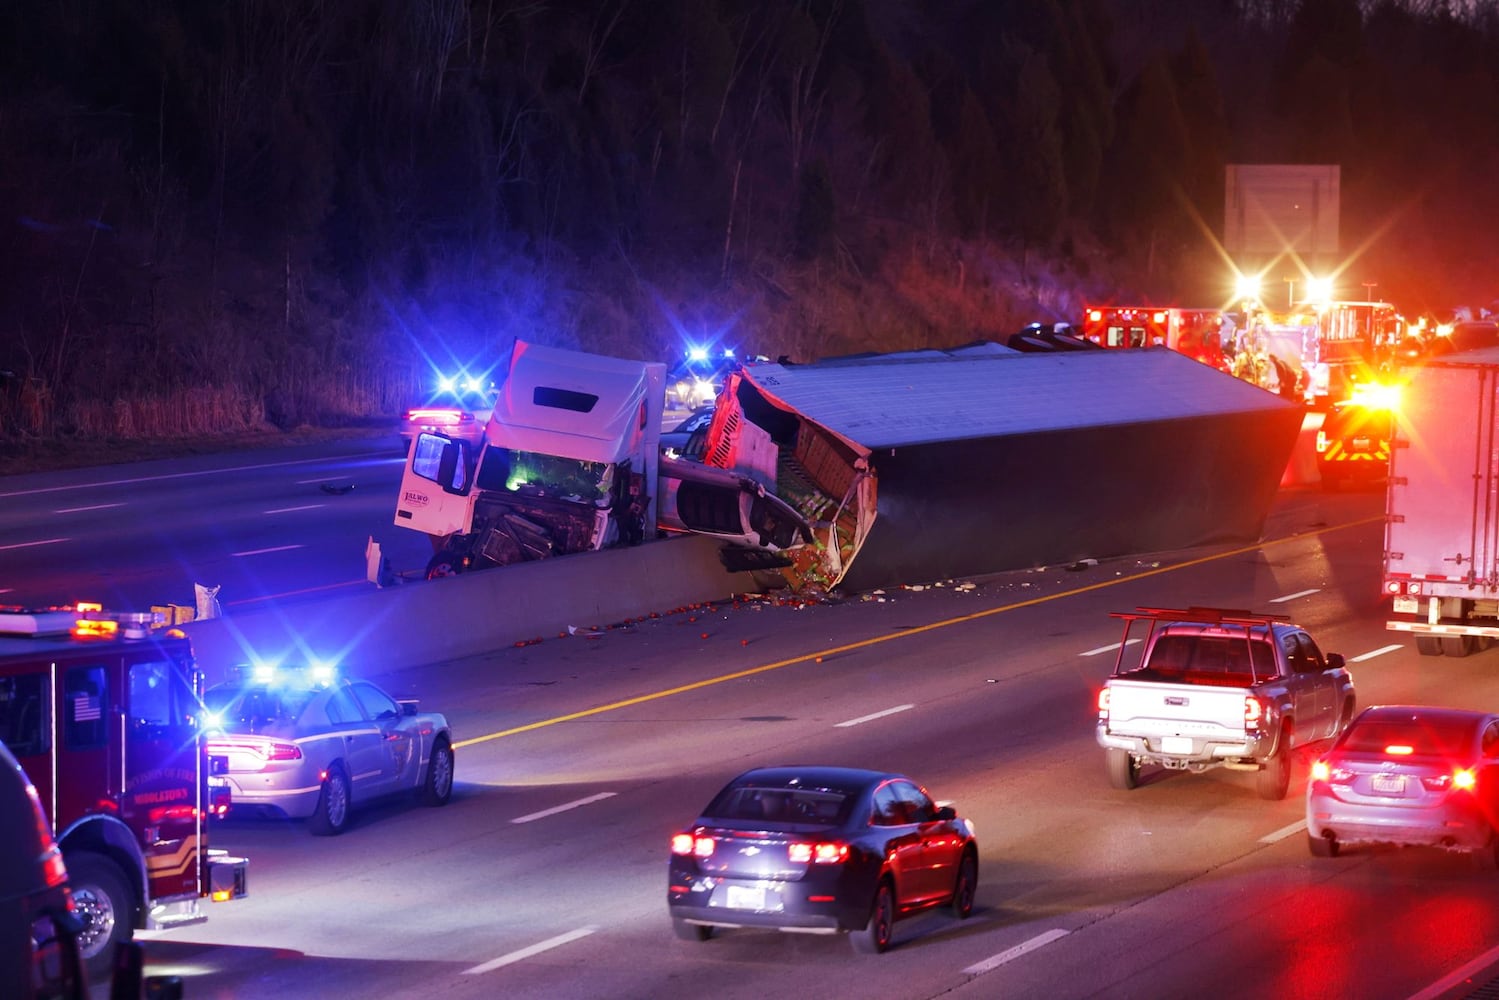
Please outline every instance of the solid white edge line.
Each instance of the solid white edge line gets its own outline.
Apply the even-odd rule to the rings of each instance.
[[[1052,929],[1034,937],[1016,946],[964,969],[965,974],[975,976],[983,974],[1039,948],[1068,935],[1072,931],[1060,929]]]
[[[1083,652],[1078,655],[1085,656],[1093,656],[1105,653],[1119,650],[1122,645],[1132,645],[1138,643],[1143,640],[1137,638],[1133,638],[1124,643],[1115,643],[1108,645],[1099,647]]]
[[[1398,651],[1405,647],[1401,644],[1391,644],[1379,648],[1359,655],[1351,658],[1346,662],[1363,662],[1388,653]]]
[[[511,824],[520,824],[536,820],[607,799],[616,795],[616,792],[603,792],[597,794],[534,813],[511,819]]]
[[[1301,820],[1259,838],[1259,843],[1270,844],[1275,843],[1287,838],[1307,828],[1305,820]]]
[[[275,514],[308,510],[321,508],[326,504],[312,504],[275,509],[263,511],[264,514]]]
[[[835,724],[834,728],[846,728],[909,710],[914,708],[915,704],[905,704],[885,710]]]
[[[568,932],[464,970],[464,975],[476,975],[483,974],[513,963],[526,959],[593,934],[599,928],[592,926],[588,926]]]
[[[1271,599],[1269,603],[1283,603],[1320,592],[1320,588],[1313,588]]]
[[[271,553],[285,551],[305,547],[300,544],[295,544],[254,550],[249,550],[231,553],[231,556],[240,557]]]
[[[53,514],[66,514],[95,511],[99,510],[110,509],[124,506],[124,503],[108,503],[95,505],[67,508],[53,510]]]
[[[1434,1000],[1465,981],[1485,967],[1499,960],[1499,946],[1496,946],[1442,979],[1411,996],[1409,1000]]]

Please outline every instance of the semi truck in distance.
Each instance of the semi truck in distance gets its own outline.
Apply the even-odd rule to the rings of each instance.
[[[408,454],[395,513],[395,525],[427,533],[435,550],[424,574],[430,579],[490,567],[637,544],[667,532],[703,533],[722,539],[730,549],[771,553],[807,542],[811,532],[801,515],[764,488],[731,471],[661,455],[660,436],[666,396],[665,364],[608,357],[515,341],[481,442],[434,432],[418,433]]]
[[[1420,655],[1465,656],[1490,646],[1499,635],[1499,408],[1499,348],[1487,348],[1431,360],[1413,369],[1401,390],[1390,450],[1382,581],[1384,596],[1392,600],[1392,616],[1386,628],[1414,634]]]

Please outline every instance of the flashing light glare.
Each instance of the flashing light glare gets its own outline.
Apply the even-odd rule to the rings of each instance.
[[[1095,309],[1090,311],[1088,315],[1091,322],[1099,322],[1102,318],[1102,311]]]
[[[473,393],[477,393],[482,391],[483,387],[480,379],[470,376],[465,383],[466,390]]]
[[[314,661],[309,666],[309,672],[313,681],[318,684],[327,685],[333,683],[337,676],[336,667],[332,664],[320,661]]]
[[[688,348],[687,356],[689,361],[695,362],[706,361],[708,358],[708,352],[706,348],[695,346]]]
[[[118,623],[110,620],[80,619],[75,622],[72,633],[75,637],[83,638],[90,637],[106,637],[115,635],[118,630]]]
[[[1316,302],[1329,302],[1332,298],[1333,283],[1331,278],[1323,277],[1312,277],[1307,279],[1306,285],[1307,299]]]
[[[1351,391],[1350,400],[1356,404],[1371,408],[1398,410],[1401,398],[1400,386],[1380,383],[1360,383]]]
[[[80,614],[98,613],[102,613],[103,609],[102,603],[96,602],[78,602],[75,606],[76,612]]]
[[[1410,756],[1413,752],[1413,747],[1406,745],[1389,745],[1384,748],[1385,755],[1398,756]]]
[[[276,676],[276,665],[261,663],[253,665],[251,677],[253,682],[258,683],[270,683],[274,681]]]
[[[1325,760],[1317,760],[1312,765],[1310,774],[1312,780],[1319,781],[1326,781],[1330,775],[1330,768],[1328,764]]]
[[[1454,325],[1450,323],[1437,324],[1435,331],[1437,336],[1450,336],[1453,330]]]
[[[1472,769],[1464,768],[1455,770],[1452,776],[1452,786],[1459,789],[1470,790],[1476,787],[1476,775]]]
[[[457,378],[452,376],[441,376],[438,380],[438,385],[439,391],[446,393],[451,393],[457,388],[458,382]]]
[[[1235,288],[1237,298],[1257,299],[1260,294],[1262,282],[1260,275],[1247,275],[1239,274],[1236,279]]]
[[[1165,312],[1157,312],[1153,314],[1153,321],[1156,323],[1164,323],[1167,317]]]
[[[218,902],[229,901],[231,898],[231,890],[213,890],[211,897],[213,902]]]
[[[735,353],[733,349],[725,348],[723,351],[723,357],[731,359],[735,357]]]

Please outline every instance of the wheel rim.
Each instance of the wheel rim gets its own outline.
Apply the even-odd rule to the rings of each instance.
[[[891,929],[891,913],[893,905],[888,888],[883,888],[877,899],[875,911],[873,916],[875,940],[880,947],[884,947],[889,944]]]
[[[73,888],[72,894],[77,914],[84,924],[78,940],[81,953],[84,958],[89,958],[100,953],[104,945],[113,934],[116,917],[110,898],[93,886],[84,885]]]
[[[341,775],[329,775],[327,791],[326,815],[329,825],[334,828],[340,828],[345,822],[348,806],[348,799],[347,786]]]
[[[965,912],[971,910],[975,893],[975,872],[972,860],[968,859],[964,861],[960,870],[958,894],[958,901],[960,909]]]
[[[438,797],[445,797],[449,794],[453,778],[453,772],[452,753],[450,747],[442,746],[434,755],[431,765],[433,778],[433,790]]]

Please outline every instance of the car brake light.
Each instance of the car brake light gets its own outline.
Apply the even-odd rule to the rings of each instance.
[[[1476,773],[1471,769],[1461,768],[1455,770],[1450,774],[1443,774],[1432,776],[1423,776],[1421,780],[1423,785],[1430,791],[1444,791],[1450,788],[1467,791],[1476,788]]]
[[[685,856],[690,855],[702,858],[710,857],[713,853],[715,843],[712,837],[695,835],[691,833],[678,833],[672,837],[671,846],[673,854]]]
[[[1406,745],[1387,745],[1384,749],[1385,755],[1398,756],[1410,756],[1413,752],[1413,747]]]
[[[839,864],[846,860],[849,851],[848,844],[836,842],[804,843],[795,842],[788,845],[788,858],[792,863],[805,864]]]
[[[1321,781],[1327,781],[1330,775],[1331,770],[1328,764],[1325,760],[1318,760],[1313,763],[1310,773],[1312,780]]]
[[[1473,770],[1464,768],[1455,770],[1452,776],[1452,783],[1454,787],[1465,790],[1470,790],[1476,787],[1476,775]]]
[[[1109,718],[1110,706],[1110,689],[1104,688],[1099,691],[1097,698],[1097,706],[1099,718],[1105,721]]]
[[[1263,716],[1263,707],[1258,699],[1253,696],[1246,696],[1244,703],[1244,723],[1246,729],[1258,729]]]
[[[278,761],[299,760],[303,756],[299,746],[293,743],[273,742],[260,749],[261,756],[268,761]]]

